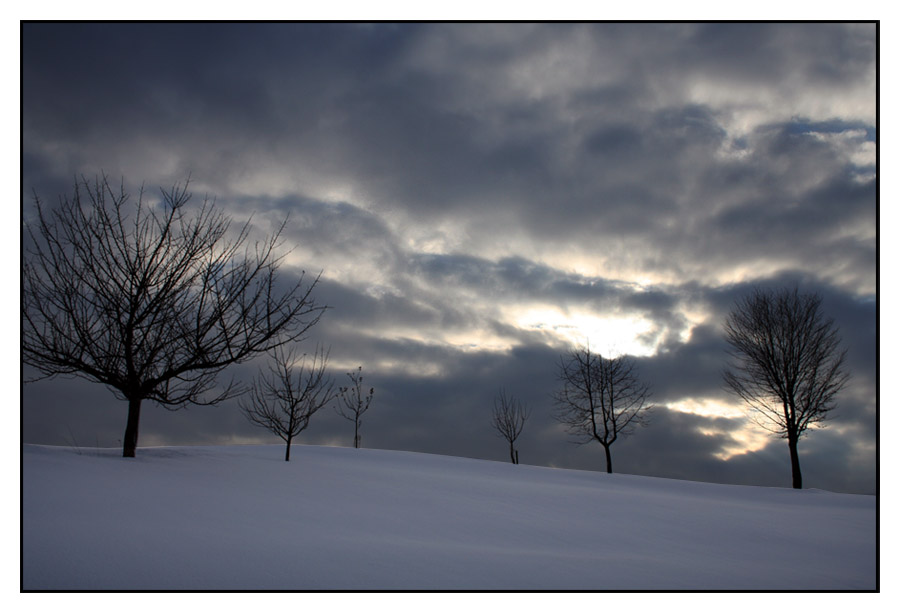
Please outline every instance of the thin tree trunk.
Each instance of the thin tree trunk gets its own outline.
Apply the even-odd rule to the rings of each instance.
[[[516,452],[515,450],[512,442],[510,442],[510,447],[509,449],[510,453],[511,461],[513,464],[517,464]]]
[[[138,438],[138,430],[140,417],[141,401],[140,397],[136,399],[132,398],[129,402],[127,421],[123,442],[123,457],[130,458],[135,457]]]
[[[790,453],[792,476],[792,486],[796,489],[802,489],[802,478],[799,461],[799,457],[797,447],[797,438],[789,437],[788,442]]]
[[[612,474],[612,466],[611,455],[609,446],[604,446],[605,453],[606,459],[607,473]]]
[[[290,458],[291,437],[290,436],[287,440],[286,445],[285,460],[287,463],[290,459]]]
[[[359,447],[360,439],[358,431],[359,431],[359,424],[358,419],[355,423],[354,445],[357,450]]]

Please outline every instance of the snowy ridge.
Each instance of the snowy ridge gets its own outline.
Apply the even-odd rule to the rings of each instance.
[[[343,590],[347,589],[452,590],[499,589],[875,590],[876,586],[876,497],[805,490],[724,485],[540,467],[407,452],[294,445],[290,463],[284,463],[282,446],[228,446],[141,448],[136,459],[119,458],[120,450],[74,449],[23,445],[23,589],[219,589]]]

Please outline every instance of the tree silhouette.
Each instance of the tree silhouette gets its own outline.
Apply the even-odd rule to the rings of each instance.
[[[339,388],[340,403],[336,409],[337,414],[354,423],[354,447],[359,449],[361,442],[360,428],[362,422],[361,417],[368,409],[374,394],[374,388],[370,388],[367,394],[363,393],[362,385],[363,377],[361,373],[363,366],[359,366],[356,372],[348,372],[347,375],[353,385]]]
[[[22,280],[22,361],[40,371],[40,379],[62,375],[77,376],[105,385],[129,405],[122,455],[135,456],[142,400],[151,399],[172,410],[188,404],[213,404],[240,393],[232,382],[218,389],[217,377],[226,367],[301,338],[318,321],[325,307],[315,304],[311,294],[319,278],[303,288],[303,275],[293,284],[283,286],[277,273],[282,260],[274,255],[284,224],[269,238],[248,248],[249,221],[235,234],[229,235],[230,221],[207,199],[192,215],[187,212],[188,182],[163,191],[160,204],[146,203],[143,188],[136,203],[132,204],[123,186],[116,190],[104,175],[90,183],[83,178],[52,212],[47,212],[36,195],[37,221],[26,225]]]
[[[328,353],[318,346],[308,365],[305,356],[299,357],[295,346],[289,350],[279,347],[273,351],[268,371],[260,371],[247,396],[240,400],[240,406],[244,414],[250,422],[267,429],[281,438],[286,444],[285,461],[289,461],[292,440],[308,427],[311,416],[334,399],[335,395],[333,380],[326,374]]]
[[[600,443],[605,450],[607,473],[613,473],[610,448],[620,435],[624,437],[630,434],[636,425],[646,425],[646,415],[649,410],[649,387],[638,380],[636,367],[633,359],[625,355],[614,358],[605,358],[586,347],[581,347],[573,350],[559,360],[558,375],[561,387],[554,395],[557,410],[556,419],[566,425],[568,432],[576,437],[576,443],[585,443],[594,440]]]
[[[519,453],[515,448],[515,442],[520,434],[529,415],[528,407],[512,395],[507,395],[505,390],[501,389],[498,396],[494,400],[494,407],[492,417],[492,425],[496,432],[508,442],[510,456],[512,464],[519,464]]]
[[[731,347],[729,353],[734,362],[723,372],[726,388],[749,404],[751,417],[762,427],[788,440],[793,488],[803,488],[798,451],[798,442],[807,429],[824,421],[835,405],[835,397],[845,386],[849,377],[843,368],[846,356],[834,321],[825,317],[821,310],[821,297],[816,294],[802,294],[796,289],[769,291],[758,289],[748,296],[738,301],[725,322],[725,337]]]

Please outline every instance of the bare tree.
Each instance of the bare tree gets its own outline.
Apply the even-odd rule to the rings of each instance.
[[[340,403],[335,410],[341,417],[354,422],[354,447],[359,449],[361,441],[360,429],[362,421],[361,417],[368,409],[374,394],[374,388],[371,386],[367,394],[363,392],[362,385],[363,378],[361,374],[362,366],[360,366],[355,373],[348,372],[347,375],[352,382],[352,386],[342,387],[339,390]]]
[[[498,435],[502,437],[508,442],[510,456],[512,464],[519,464],[518,450],[515,449],[515,442],[519,436],[530,413],[526,405],[512,395],[507,395],[503,388],[495,398],[491,424]]]
[[[562,387],[553,395],[557,408],[556,419],[567,426],[568,432],[576,437],[576,443],[585,443],[594,440],[600,443],[605,451],[607,472],[612,473],[610,446],[621,436],[630,435],[636,425],[645,425],[648,411],[649,387],[638,380],[636,367],[633,359],[625,355],[614,358],[605,358],[585,347],[573,350],[560,359],[558,375]]]
[[[281,438],[286,444],[285,461],[289,461],[292,440],[308,427],[311,416],[334,399],[335,395],[333,380],[326,374],[328,352],[318,346],[308,365],[305,355],[299,357],[295,347],[288,350],[281,346],[272,352],[272,359],[266,372],[261,369],[248,394],[240,400],[240,406],[244,414],[250,422],[267,429]]]
[[[249,221],[236,233],[229,234],[230,221],[208,199],[190,216],[187,211],[189,181],[163,191],[160,204],[147,203],[142,189],[136,203],[131,203],[123,185],[116,190],[104,175],[91,183],[86,179],[76,183],[71,198],[63,197],[55,210],[47,212],[36,195],[37,220],[26,225],[22,280],[22,360],[40,371],[39,380],[65,374],[104,384],[129,405],[122,455],[133,458],[137,445],[141,403],[148,398],[172,410],[188,404],[213,404],[240,393],[232,382],[220,389],[215,380],[224,368],[301,338],[318,321],[325,307],[317,305],[310,295],[319,278],[303,288],[303,275],[293,284],[281,285],[277,272],[282,261],[275,253],[284,224],[266,241],[248,247]]]
[[[802,294],[795,288],[791,290],[767,291],[758,289],[748,296],[738,301],[726,321],[724,328],[733,361],[724,372],[725,387],[743,399],[750,406],[750,415],[760,426],[788,440],[791,464],[793,488],[803,488],[798,452],[798,442],[808,427],[820,424],[834,407],[836,396],[846,384],[849,376],[843,369],[847,350],[841,350],[841,341],[834,321],[825,317],[821,309],[822,298],[816,294]]]

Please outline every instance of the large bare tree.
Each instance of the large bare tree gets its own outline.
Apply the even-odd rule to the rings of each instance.
[[[129,405],[122,452],[127,458],[135,455],[142,401],[150,399],[171,410],[190,404],[212,404],[240,393],[232,381],[221,388],[216,377],[227,367],[299,339],[320,319],[324,307],[316,304],[311,295],[318,279],[304,286],[302,274],[292,283],[284,283],[277,273],[282,260],[276,254],[283,225],[265,241],[249,245],[250,222],[232,233],[229,219],[207,198],[197,210],[189,211],[188,182],[161,191],[161,202],[151,203],[142,189],[135,203],[121,184],[117,189],[104,176],[75,183],[73,194],[65,197],[49,212],[36,195],[36,220],[26,224],[22,279],[22,361],[38,370],[41,379],[61,375],[77,376],[105,385]]]
[[[267,429],[281,438],[286,444],[285,461],[289,461],[292,440],[308,427],[311,416],[334,399],[336,395],[332,378],[326,372],[328,353],[319,346],[307,364],[306,356],[300,356],[295,346],[289,349],[282,347],[274,349],[267,373],[261,369],[247,396],[242,398],[239,403],[244,414],[250,422]]]
[[[840,337],[834,321],[823,315],[820,295],[801,293],[796,289],[758,290],[737,302],[724,324],[725,337],[731,347],[729,353],[733,360],[724,373],[725,387],[749,404],[751,416],[758,425],[788,440],[793,488],[803,488],[797,443],[808,428],[821,423],[835,406],[836,397],[846,384],[849,376],[844,369],[846,350],[842,349]]]
[[[363,389],[362,384],[363,380],[362,371],[362,366],[359,366],[356,372],[348,372],[347,376],[351,379],[351,385],[339,388],[339,396],[340,402],[336,409],[337,414],[354,423],[354,448],[360,448],[361,442],[360,428],[362,423],[362,415],[367,411],[374,396],[374,388],[370,387],[367,393]]]
[[[613,473],[610,448],[619,436],[628,436],[636,426],[646,424],[649,407],[649,386],[640,382],[634,360],[626,355],[608,359],[584,346],[573,350],[561,358],[558,369],[558,378],[562,387],[554,394],[557,420],[566,425],[569,433],[575,436],[576,444],[597,441],[605,450],[607,473]]]
[[[529,410],[525,404],[512,395],[508,395],[503,388],[495,398],[491,424],[495,431],[508,442],[511,461],[514,465],[519,463],[519,454],[515,447],[515,443],[519,436],[529,415]]]

